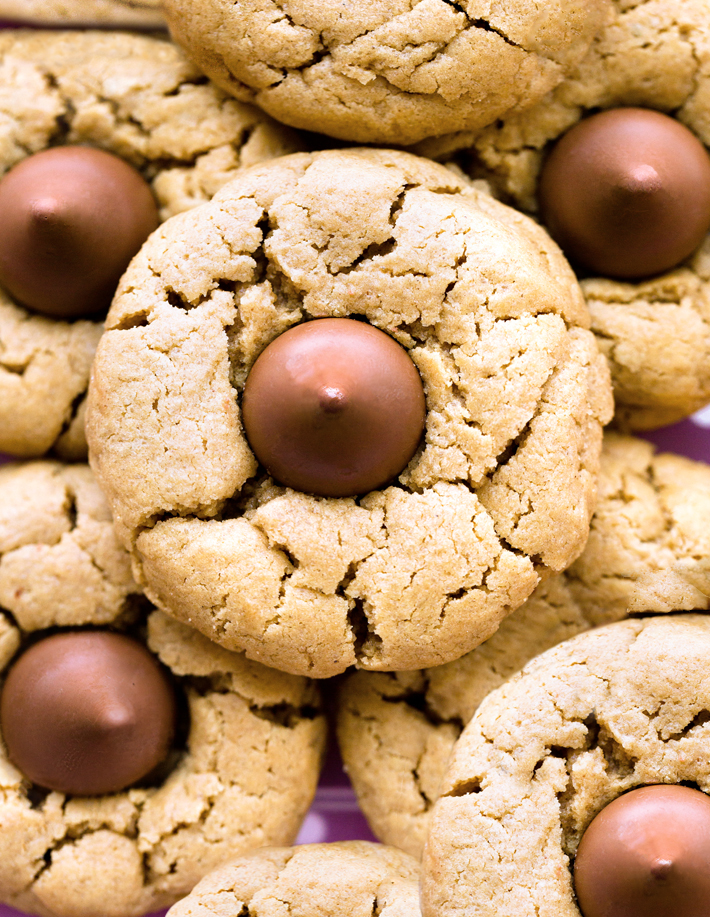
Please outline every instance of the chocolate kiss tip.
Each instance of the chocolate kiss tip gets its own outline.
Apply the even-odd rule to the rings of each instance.
[[[242,416],[247,439],[258,460],[278,482],[299,491],[327,497],[348,497],[378,489],[402,472],[414,454],[421,439],[425,421],[426,404],[421,378],[408,352],[386,333],[359,320],[344,318],[323,318],[296,325],[271,342],[258,357],[247,379],[242,400]]]
[[[345,408],[347,404],[347,395],[340,389],[336,387],[328,387],[322,388],[319,398],[319,405],[323,412],[331,414],[342,412]]]
[[[157,660],[142,644],[128,637],[108,631],[92,630],[58,633],[38,641],[25,651],[9,669],[0,698],[0,723],[9,758],[28,780],[39,786],[74,795],[91,796],[117,792],[141,780],[166,758],[174,736],[177,708],[174,689]]]
[[[652,875],[655,879],[662,880],[668,876],[672,870],[673,866],[673,862],[671,859],[659,858],[652,863],[650,870]]]
[[[631,170],[625,184],[625,188],[633,192],[640,193],[654,193],[662,190],[662,180],[657,170],[652,166],[648,164],[639,164]]]
[[[538,190],[541,218],[566,255],[589,272],[621,279],[643,279],[673,268],[695,252],[710,229],[710,157],[706,148],[690,130],[671,117],[648,109],[618,108],[595,114],[579,122],[557,141],[543,165]]]
[[[40,225],[51,221],[54,223],[58,222],[61,214],[61,203],[54,197],[42,197],[33,201],[30,206],[30,214],[33,222]]]

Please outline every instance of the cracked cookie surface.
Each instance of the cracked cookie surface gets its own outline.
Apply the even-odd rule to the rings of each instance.
[[[649,443],[632,437],[606,433],[603,447],[597,504],[585,550],[564,574],[573,596],[593,625],[613,622],[629,614],[661,613],[710,609],[710,535],[705,520],[710,509],[710,466],[673,454],[657,453]]]
[[[216,870],[201,881],[190,894],[171,908],[169,917],[247,917],[258,914],[262,917],[315,917],[419,917],[419,862],[396,848],[360,841],[344,842],[258,850]]]
[[[0,0],[0,18],[39,25],[88,26],[110,26],[118,28],[144,28],[159,29],[165,27],[165,21],[159,9],[158,0]]]
[[[257,110],[227,97],[191,65],[177,48],[166,41],[150,37],[116,33],[7,31],[0,33],[0,175],[33,153],[61,144],[87,144],[112,152],[136,167],[150,183],[159,205],[162,219],[207,199],[242,167],[295,149],[295,142],[287,131]],[[103,327],[99,321],[57,321],[27,311],[0,289],[0,451],[23,457],[38,457],[52,450],[62,459],[85,460],[87,451],[84,429],[85,396],[92,358]]]
[[[710,9],[704,0],[615,0],[615,17],[597,38],[573,75],[532,108],[483,131],[439,139],[419,148],[427,155],[445,156],[447,151],[469,146],[466,168],[476,172],[482,168],[501,196],[530,213],[537,212],[536,188],[542,161],[551,143],[589,113],[620,106],[646,107],[674,115],[710,148]],[[707,303],[710,297],[710,236],[695,254],[675,270],[636,284],[589,276],[581,281],[599,344],[610,362],[619,424],[630,429],[650,429],[680,420],[710,401],[710,322]]]
[[[64,465],[57,462],[37,461],[19,465],[4,465],[0,470],[0,604],[25,633],[56,626],[105,625],[116,621],[130,611],[132,597],[141,592],[131,576],[129,556],[116,539],[109,509],[90,469],[85,465]]]
[[[409,144],[434,135],[489,124],[507,112],[524,109],[557,85],[585,53],[609,13],[608,0],[548,0],[543,4],[522,0],[383,0],[345,9],[335,0],[315,4],[274,0],[168,0],[163,7],[173,36],[214,81],[237,97],[257,104],[284,123],[352,141]]]
[[[373,669],[414,668],[455,659],[492,634],[502,619],[531,593],[543,573],[564,568],[583,550],[595,493],[602,425],[612,412],[606,363],[596,349],[578,286],[555,245],[535,224],[433,162],[390,151],[350,150],[294,155],[250,170],[205,205],[163,224],[135,258],[119,286],[94,363],[87,428],[93,465],[109,499],[119,535],[134,556],[134,573],[153,602],[221,644],[286,671],[326,678],[353,664]],[[421,374],[428,403],[424,442],[394,485],[359,498],[320,498],[279,487],[255,462],[240,425],[240,397],[248,370],[266,345],[289,326],[320,316],[363,317],[402,343]]]
[[[40,917],[135,917],[173,904],[216,866],[259,845],[292,843],[315,791],[326,734],[314,683],[267,669],[213,644],[196,631],[156,611],[147,617],[146,645],[174,675],[186,698],[191,723],[183,750],[174,751],[169,772],[158,777],[159,785],[140,786],[107,796],[77,797],[32,788],[7,758],[4,746],[0,751],[0,819],[4,828],[0,840],[0,898],[7,904]],[[22,633],[4,613],[0,619],[0,656],[4,669],[22,641]]]
[[[489,695],[459,739],[432,818],[423,861],[422,912],[426,915],[474,914],[486,917],[495,915],[579,917],[572,886],[572,864],[581,835],[599,810],[622,793],[639,785],[687,783],[710,793],[710,678],[706,664],[710,647],[710,620],[700,614],[625,620],[575,637],[531,661],[523,672]]]
[[[362,810],[373,832],[380,840],[421,858],[431,815],[454,745],[482,700],[535,656],[562,641],[584,631],[591,626],[569,591],[563,574],[544,581],[518,610],[505,619],[495,634],[475,650],[450,663],[420,671],[392,673],[357,672],[351,675],[339,686],[337,708],[337,734],[342,757]]]
[[[389,674],[362,672],[350,674],[340,687],[337,710],[338,738],[343,759],[370,827],[382,841],[421,856],[430,817],[454,743],[484,697],[541,652],[589,628],[638,613],[709,609],[710,605],[710,536],[705,522],[710,512],[710,466],[669,454],[654,455],[653,446],[639,439],[606,433],[603,444],[598,500],[585,551],[565,573],[545,580],[519,609],[509,616],[491,638],[460,660],[419,672]]]

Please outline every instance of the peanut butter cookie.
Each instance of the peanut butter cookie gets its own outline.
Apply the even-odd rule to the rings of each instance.
[[[46,150],[87,146],[110,153],[134,167],[150,185],[161,219],[206,200],[241,167],[295,149],[292,138],[259,111],[230,99],[206,80],[171,43],[147,36],[94,32],[5,31],[0,34],[0,176]],[[86,458],[84,427],[85,396],[93,353],[102,330],[101,315],[92,315],[90,320],[67,320],[36,313],[0,287],[0,451],[23,457],[38,457],[51,450],[67,460]],[[66,285],[48,281],[47,302]],[[36,279],[41,272],[26,258],[29,279]],[[65,266],[74,262],[61,255],[58,260]],[[19,255],[9,260],[15,265],[23,261]],[[11,214],[19,209],[9,204]]]
[[[220,648],[190,628],[156,611],[124,623],[122,631],[143,643],[168,670],[182,700],[176,746],[160,767],[133,787],[103,795],[80,795],[37,787],[10,760],[4,742],[0,756],[2,838],[0,842],[0,900],[30,914],[70,917],[137,916],[168,906],[187,893],[210,869],[261,844],[292,844],[315,791],[325,739],[325,725],[318,713],[318,698],[312,683],[276,672]],[[4,672],[17,647],[27,645],[23,633],[3,614],[1,642]]]
[[[565,573],[547,579],[519,609],[509,616],[490,639],[459,660],[419,672],[390,674],[362,672],[349,675],[339,689],[337,723],[342,756],[365,815],[379,839],[421,856],[430,817],[454,743],[484,697],[541,652],[593,626],[616,621],[629,615],[710,608],[710,538],[705,521],[710,510],[710,466],[670,454],[655,454],[648,442],[607,432],[603,446],[598,501],[585,551]]]
[[[710,683],[707,660],[710,649],[710,619],[699,614],[626,620],[584,633],[536,657],[520,674],[486,697],[458,742],[433,812],[423,860],[422,909],[423,915],[498,915],[572,917],[580,913],[574,892],[572,865],[582,836],[594,818],[607,804],[629,790],[654,784],[688,785],[710,793]]]
[[[218,864],[255,846],[293,842],[315,791],[325,736],[318,695],[312,683],[265,668],[218,647],[192,629],[148,607],[131,576],[129,557],[116,541],[108,508],[88,466],[43,461],[0,468],[0,670],[2,681],[0,768],[2,836],[0,840],[0,901],[32,914],[77,917],[139,915],[171,904]],[[166,758],[147,777],[113,791],[56,791],[25,772],[28,762],[36,768],[37,749],[20,744],[21,760],[5,726],[13,720],[12,692],[4,693],[16,661],[62,637],[117,637],[146,646],[169,672],[177,693],[177,728]],[[63,770],[104,775],[91,756],[101,737],[93,698],[102,698],[103,687],[93,682],[83,694],[90,706],[89,748],[76,753],[76,730],[55,713],[63,753],[55,755]],[[131,768],[136,754],[129,727],[135,719],[114,722],[120,740],[109,764],[126,748]],[[16,714],[21,741],[35,732],[41,711],[30,701],[29,714]],[[47,707],[70,692],[73,673],[85,671],[75,651],[71,670],[61,670],[62,691],[44,701]],[[30,674],[30,691],[48,679],[47,655],[40,670]],[[39,730],[41,747],[51,744],[45,727]],[[81,711],[71,708],[72,720],[79,720]],[[28,692],[26,684],[20,693],[25,704]]]
[[[615,14],[572,75],[537,104],[477,133],[461,134],[426,142],[417,151],[440,158],[455,149],[467,148],[466,169],[476,174],[483,171],[504,199],[535,215],[538,211],[538,178],[553,143],[577,123],[596,111],[634,106],[671,114],[710,148],[710,12],[704,0],[615,0]],[[710,285],[710,237],[678,267],[638,281],[619,280],[587,269],[581,282],[599,344],[610,362],[619,425],[632,429],[651,429],[682,419],[710,401],[710,332],[707,308]]]
[[[255,103],[284,123],[351,141],[408,144],[454,130],[483,127],[506,113],[528,107],[559,83],[583,55],[609,14],[609,0],[549,0],[542,5],[526,0],[499,0],[493,4],[471,0],[458,4],[437,0],[406,2],[393,0],[346,10],[337,2],[280,4],[271,0],[167,0],[164,11],[174,38],[212,79],[239,99]]]
[[[524,601],[544,574],[567,567],[584,547],[595,494],[602,425],[612,412],[607,370],[590,334],[580,290],[558,249],[537,225],[430,161],[388,151],[350,150],[296,155],[256,167],[218,193],[212,202],[168,221],[151,237],[122,279],[94,365],[87,427],[93,466],[109,498],[120,539],[132,551],[136,578],[159,607],[223,645],[287,671],[326,678],[353,664],[370,669],[410,669],[455,659],[491,635],[505,616]],[[425,432],[415,455],[390,486],[351,496],[321,497],[282,486],[257,462],[241,427],[242,392],[253,365],[268,344],[291,327],[317,318],[362,318],[397,341],[419,371],[426,397]]]

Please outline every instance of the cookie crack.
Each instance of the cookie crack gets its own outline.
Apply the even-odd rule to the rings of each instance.
[[[292,704],[286,701],[270,704],[260,704],[255,702],[242,692],[235,689],[232,679],[228,673],[216,672],[210,675],[194,676],[185,676],[180,680],[198,696],[203,698],[212,695],[231,695],[240,698],[248,708],[250,713],[257,718],[288,729],[294,729],[304,720],[312,721],[322,715],[315,703]]]
[[[668,734],[664,741],[670,742],[673,741],[679,741],[687,737],[694,729],[700,729],[710,722],[710,711],[706,709],[701,709],[692,719],[687,725],[680,730],[676,732]],[[659,730],[654,726],[656,732],[660,735]],[[651,717],[651,723],[654,724],[655,720]]]
[[[471,27],[495,34],[504,40],[505,43],[519,50],[529,53],[528,49],[514,41],[500,29],[492,25],[488,20],[481,18],[472,20],[466,15]],[[442,0],[446,3],[459,9],[458,4],[449,0]],[[466,13],[463,9],[460,11]]]
[[[77,527],[78,513],[76,492],[69,486],[65,484],[65,495],[62,507],[64,513],[66,517],[70,532],[75,531]]]
[[[427,671],[423,669],[424,684],[421,689],[408,691],[396,696],[387,696],[380,694],[381,700],[385,703],[397,705],[402,702],[422,716],[430,725],[436,728],[444,726],[453,726],[461,733],[466,725],[461,717],[454,715],[448,717],[440,715],[431,704],[428,695],[431,686]]]
[[[352,604],[347,613],[347,623],[353,638],[353,650],[357,662],[361,662],[375,656],[382,645],[382,638],[377,634],[368,617],[365,605],[365,601],[359,598],[351,599]]]
[[[76,419],[81,407],[86,399],[86,390],[82,390],[74,397],[70,404],[65,418],[53,445],[53,449],[61,439],[69,430]]]
[[[31,365],[34,359],[34,353],[24,360],[14,362],[7,358],[0,359],[0,368],[10,374],[22,377]]]

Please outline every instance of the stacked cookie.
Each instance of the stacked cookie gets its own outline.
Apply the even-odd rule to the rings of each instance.
[[[216,864],[255,846],[293,842],[315,791],[326,736],[318,691],[310,681],[267,669],[219,647],[150,606],[130,573],[130,558],[115,538],[109,507],[88,466],[44,460],[1,469],[2,691],[2,900],[33,914],[139,914],[170,905]],[[160,221],[207,199],[244,166],[296,149],[296,139],[253,108],[230,99],[212,85],[167,40],[120,33],[26,32],[0,34],[2,186],[1,449],[26,459],[50,452],[60,459],[86,460],[84,408],[90,368],[106,310],[126,265]]]
[[[609,885],[609,907],[638,907],[634,883],[645,882],[661,909],[686,894],[700,916],[709,902],[700,873],[668,846],[676,811],[706,830],[704,617],[670,614],[708,609],[710,544],[698,518],[710,497],[710,470],[616,433],[601,437],[617,403],[616,426],[642,428],[685,416],[708,400],[705,358],[686,360],[689,338],[704,338],[710,194],[705,61],[710,19],[702,3],[586,1],[386,4],[344,14],[342,6],[169,1],[164,14],[193,63],[165,39],[121,33],[7,33],[0,37],[0,99],[5,115],[0,191],[1,383],[7,389],[3,449],[20,457],[90,458],[92,469],[48,460],[5,468],[8,535],[0,557],[4,683],[0,708],[6,851],[0,898],[36,915],[141,915],[196,891],[173,910],[237,916],[266,909],[419,913],[418,860],[428,834],[422,883],[424,917],[455,907],[472,914],[597,914],[596,887]],[[384,845],[249,849],[292,843],[314,790],[325,738],[317,680],[342,675],[337,700],[338,737],[364,811]],[[658,854],[625,868],[623,836],[651,784],[672,784],[649,820],[665,818]],[[679,44],[688,59],[668,93],[642,76]],[[677,326],[657,366],[636,344]],[[599,859],[610,831],[622,838],[617,872]],[[343,142],[287,130],[269,117]],[[416,146],[417,155],[381,145]]]

